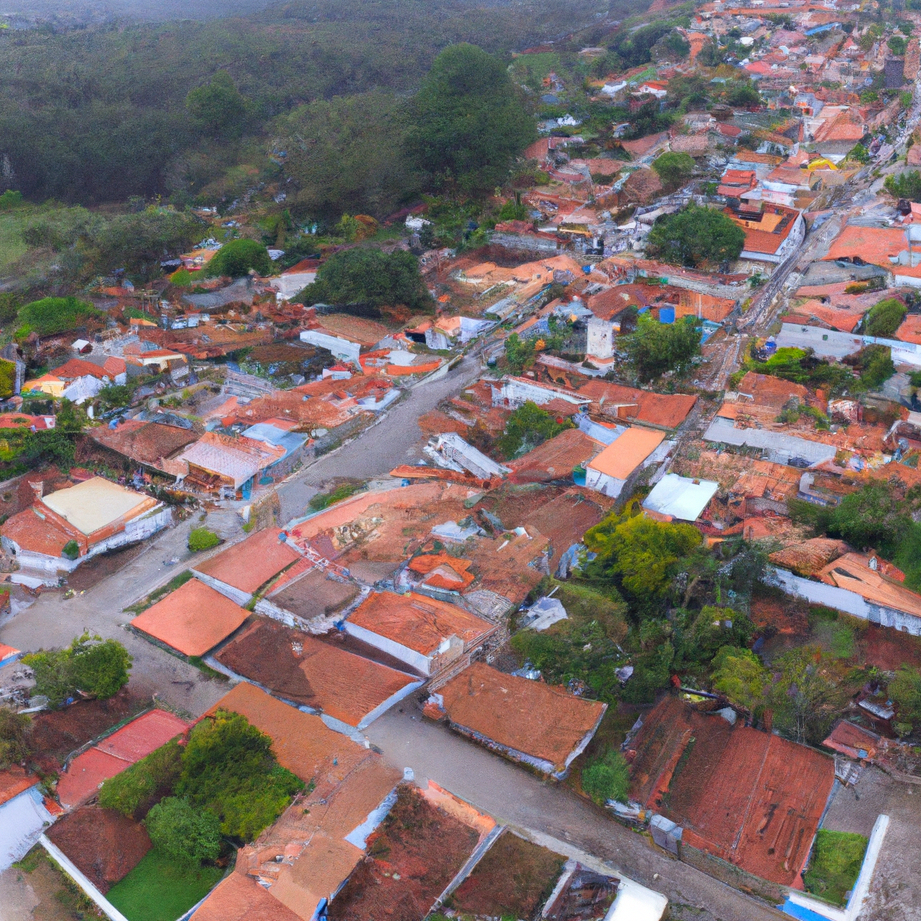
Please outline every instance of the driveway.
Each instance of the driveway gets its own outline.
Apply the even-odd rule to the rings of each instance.
[[[780,917],[777,912],[655,849],[645,837],[628,830],[556,782],[542,780],[443,727],[423,720],[413,705],[393,709],[372,724],[365,734],[397,768],[412,767],[418,781],[432,780],[496,817],[501,823],[544,833],[598,856],[619,869],[625,876],[666,895],[672,901],[670,918],[679,921],[766,921]]]

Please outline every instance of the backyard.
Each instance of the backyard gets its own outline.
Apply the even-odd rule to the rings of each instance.
[[[822,829],[818,832],[811,861],[804,878],[805,888],[811,893],[837,905],[845,904],[858,877],[868,841],[865,836],[854,833]]]

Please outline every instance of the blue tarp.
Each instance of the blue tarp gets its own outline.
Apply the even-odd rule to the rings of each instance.
[[[826,916],[794,903],[788,899],[782,906],[778,906],[783,913],[791,917],[805,921],[829,921]]]

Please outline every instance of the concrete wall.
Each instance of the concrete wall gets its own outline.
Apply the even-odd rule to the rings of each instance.
[[[406,664],[415,671],[419,672],[426,676],[431,676],[432,658],[428,657],[356,624],[346,621],[344,625],[345,632],[394,657]]]
[[[617,498],[621,493],[627,481],[618,479],[602,473],[590,467],[586,467],[586,487],[592,489],[612,498]]]
[[[206,574],[199,572],[193,568],[192,570],[197,578],[204,583],[235,602],[241,606],[245,606],[252,599],[252,595],[241,590],[233,587]]]
[[[331,352],[337,358],[358,363],[360,351],[360,345],[341,338],[314,330],[302,330],[299,336],[300,340],[309,344],[324,348]]]
[[[76,884],[111,921],[128,921],[128,919],[115,908],[94,885],[46,836],[42,835],[40,839],[41,844],[53,859],[71,878]]]

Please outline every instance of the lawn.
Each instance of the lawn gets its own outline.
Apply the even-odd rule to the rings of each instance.
[[[821,829],[818,832],[813,856],[808,870],[804,878],[805,887],[807,891],[837,905],[844,905],[848,894],[854,886],[859,873],[868,842],[867,838],[859,834]]]
[[[224,871],[216,867],[191,868],[175,861],[154,850],[149,852],[128,875],[108,891],[106,898],[131,921],[174,921],[204,897],[222,878]]]

